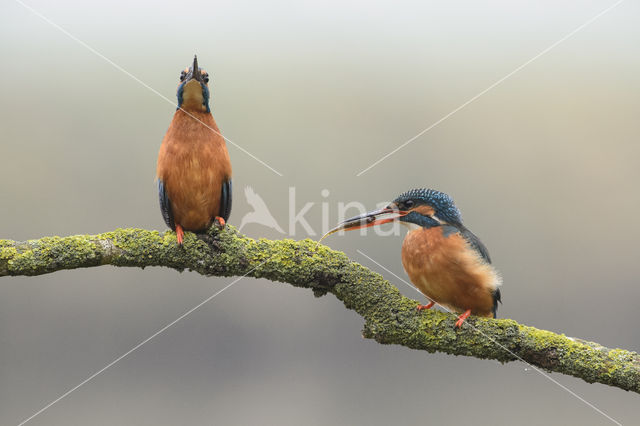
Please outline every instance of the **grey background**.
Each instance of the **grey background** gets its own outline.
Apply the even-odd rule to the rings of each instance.
[[[609,1],[553,2],[342,2],[317,4],[294,2],[91,2],[29,0],[29,4],[167,97],[174,99],[177,77],[195,52],[212,76],[213,113],[225,135],[284,174],[281,178],[231,145],[236,200],[230,223],[238,224],[249,208],[242,189],[251,184],[286,230],[288,213],[288,188],[295,185],[297,208],[314,201],[306,219],[319,233],[322,201],[329,204],[329,223],[337,222],[336,203],[358,201],[371,208],[407,189],[426,185],[453,195],[468,225],[488,246],[505,282],[499,316],[612,346],[640,350],[637,322],[640,148],[638,143],[640,95],[639,3],[625,2],[361,177],[354,175],[481,91],[613,3]],[[520,362],[509,364],[418,352],[361,339],[361,319],[331,296],[315,299],[311,292],[263,280],[245,279],[34,419],[32,425],[109,424],[416,424],[610,424],[606,418]],[[154,180],[157,151],[175,108],[12,0],[0,4],[0,132],[0,237],[21,240],[43,236],[104,232],[123,226],[165,230],[158,207]],[[104,267],[34,277],[0,279],[0,424],[17,424],[231,281],[158,268],[142,270]],[[634,424],[640,413],[637,395],[552,373],[552,377],[624,424]],[[357,247],[405,278],[400,259],[401,237],[350,234],[325,241],[375,270],[382,271],[356,252]],[[280,234],[257,224],[243,228],[249,236],[279,238]],[[415,292],[384,272],[407,295],[418,298]],[[294,238],[308,237],[299,226]]]

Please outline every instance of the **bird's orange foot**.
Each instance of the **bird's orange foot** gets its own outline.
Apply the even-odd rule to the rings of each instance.
[[[454,329],[455,328],[460,328],[464,322],[471,314],[471,310],[469,309],[459,316],[457,321],[456,321]]]
[[[184,233],[183,229],[180,224],[176,224],[175,229],[178,245],[182,246],[183,245],[183,241]]]
[[[419,305],[417,306],[417,310],[420,311],[432,308],[435,304],[435,303],[436,302],[432,301],[426,305]]]
[[[217,216],[216,216],[214,220],[218,226],[220,228],[224,228],[226,224],[224,218]]]

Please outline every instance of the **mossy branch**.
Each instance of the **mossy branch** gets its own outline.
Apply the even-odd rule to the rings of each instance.
[[[350,260],[344,253],[332,250],[313,241],[251,239],[239,234],[234,227],[228,226],[222,231],[213,228],[205,235],[186,233],[184,247],[177,247],[175,233],[130,229],[122,229],[102,234],[65,237],[49,237],[23,242],[0,240],[0,276],[39,275],[61,270],[106,265],[135,267],[164,266],[179,270],[189,269],[209,276],[249,276],[283,282],[312,289],[317,296],[330,292],[365,319],[363,335],[384,344],[399,344],[410,348],[508,362],[520,358],[533,365],[549,370],[581,378],[590,383],[597,382],[640,393],[640,355],[626,350],[606,348],[598,344],[521,325],[512,320],[470,317],[461,330],[454,329],[455,316],[434,310],[417,312],[417,302],[405,297],[380,275]]]

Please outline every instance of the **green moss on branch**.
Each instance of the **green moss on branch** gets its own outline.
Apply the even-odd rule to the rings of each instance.
[[[332,250],[313,241],[251,239],[240,234],[230,225],[221,232],[213,228],[205,235],[186,234],[184,246],[178,248],[174,232],[162,233],[138,229],[119,229],[104,234],[63,237],[49,237],[21,242],[0,239],[0,276],[39,275],[61,270],[106,265],[133,267],[164,266],[182,271],[186,269],[210,276],[249,276],[283,282],[313,290],[316,296],[331,292],[348,307],[365,319],[363,335],[384,344],[396,344],[415,349],[496,360],[504,362],[520,359],[544,369],[578,377],[588,382],[597,382],[640,393],[640,357],[637,353],[619,349],[609,349],[594,343],[568,337],[522,325],[507,319],[499,320],[471,317],[460,331],[453,329],[455,316],[436,311],[416,312],[416,301],[407,298],[378,274],[352,261],[343,253]]]

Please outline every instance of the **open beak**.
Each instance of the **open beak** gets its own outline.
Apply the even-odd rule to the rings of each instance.
[[[203,82],[202,74],[198,66],[197,57],[198,56],[194,55],[193,65],[192,66],[190,72],[187,77],[186,81],[195,80],[201,82]]]
[[[320,242],[330,235],[342,230],[347,231],[370,227],[386,223],[392,222],[403,216],[407,215],[410,212],[398,210],[393,204],[385,208],[370,212],[345,220],[336,227],[325,234],[319,241]]]

